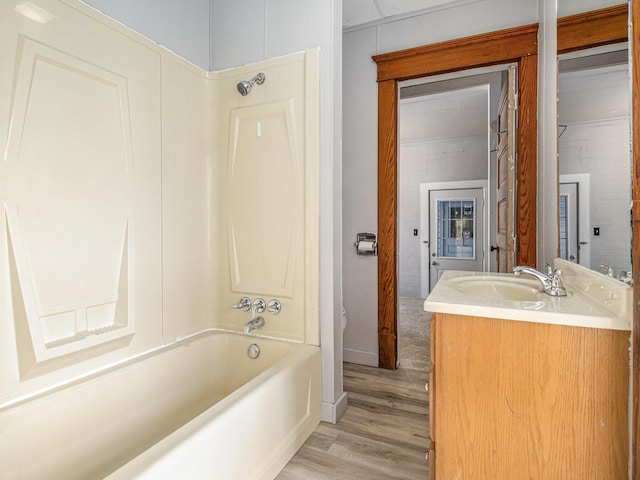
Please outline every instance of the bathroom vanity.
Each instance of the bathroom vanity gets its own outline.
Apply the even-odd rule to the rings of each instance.
[[[556,268],[562,268],[567,297],[552,297],[544,293],[537,279],[503,274],[446,272],[425,302],[425,310],[435,312],[431,325],[431,372],[428,386],[430,405],[430,479],[561,479],[622,479],[628,477],[629,441],[629,350],[632,289],[622,283],[566,262],[556,261]]]

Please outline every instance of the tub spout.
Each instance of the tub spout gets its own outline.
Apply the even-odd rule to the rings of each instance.
[[[244,327],[244,333],[249,333],[253,330],[261,328],[265,325],[265,321],[263,317],[259,316],[254,319],[250,320]]]

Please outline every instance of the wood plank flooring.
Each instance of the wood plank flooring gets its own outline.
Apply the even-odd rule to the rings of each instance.
[[[344,388],[348,393],[348,409],[336,425],[322,422],[275,480],[391,480],[423,480],[428,478],[428,463],[425,457],[428,446],[428,395],[424,388],[429,376],[426,371],[407,369],[389,370],[344,363]]]

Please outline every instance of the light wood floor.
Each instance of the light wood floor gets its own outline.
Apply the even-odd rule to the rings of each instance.
[[[428,448],[428,395],[424,388],[429,374],[425,371],[408,369],[389,370],[344,363],[344,388],[348,393],[348,409],[336,425],[322,422],[280,474],[276,480],[388,480],[392,479],[423,480],[428,478],[428,465],[425,455]]]

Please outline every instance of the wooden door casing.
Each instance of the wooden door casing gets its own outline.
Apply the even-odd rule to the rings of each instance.
[[[497,64],[516,64],[518,72],[518,87],[519,97],[517,142],[518,158],[517,230],[518,246],[518,264],[536,266],[537,127],[537,37],[538,25],[534,24],[381,55],[374,56],[378,69],[378,305],[379,367],[395,369],[397,360],[397,239],[397,118],[398,81]]]

